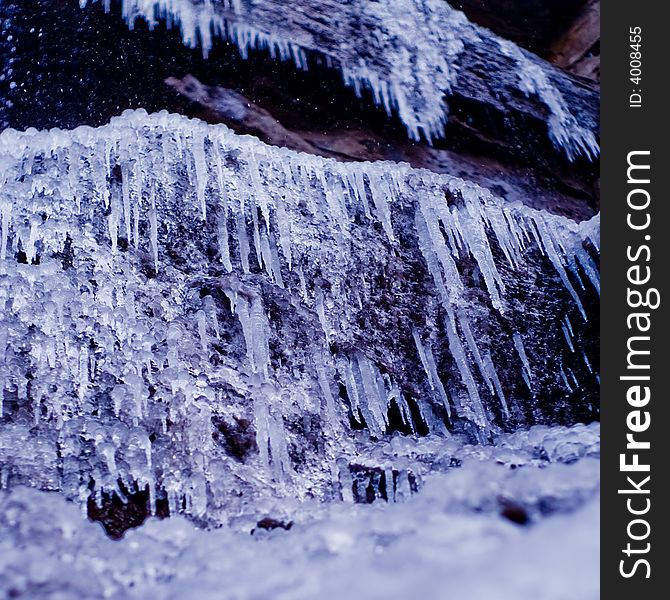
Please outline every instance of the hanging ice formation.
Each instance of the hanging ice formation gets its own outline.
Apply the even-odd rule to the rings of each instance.
[[[394,163],[342,163],[264,145],[257,140],[180,116],[129,111],[102,128],[0,133],[0,435],[22,440],[4,460],[13,477],[85,500],[92,480],[98,500],[104,491],[122,493],[119,482],[164,494],[172,509],[203,517],[225,493],[234,496],[239,486],[267,486],[297,494],[333,494],[334,480],[344,476],[337,462],[360,451],[351,424],[379,439],[392,432],[446,434],[445,425],[483,437],[563,411],[565,423],[576,418],[561,402],[581,385],[595,385],[593,347],[584,346],[590,298],[596,293],[598,218],[581,224],[520,205],[508,205],[472,183]],[[552,334],[562,345],[561,368],[547,369],[543,351]],[[255,432],[255,442],[238,442],[249,431]],[[247,461],[258,460],[264,469],[250,470]]]
[[[330,2],[325,9],[323,0],[302,0],[303,8],[287,17],[285,3],[274,0],[255,0],[252,4],[234,0],[122,0],[122,14],[131,29],[137,19],[144,19],[152,29],[160,19],[180,29],[184,44],[190,47],[200,46],[206,58],[216,38],[226,39],[236,45],[242,58],[247,58],[250,49],[267,49],[273,58],[294,62],[298,69],[308,69],[307,52],[312,51],[324,55],[328,63],[340,68],[345,85],[353,88],[359,97],[364,89],[370,90],[376,104],[383,107],[389,115],[396,112],[413,140],[443,138],[447,116],[447,107],[444,100],[458,85],[458,60],[466,42],[478,43],[483,37],[497,40],[503,52],[517,62],[519,74],[518,89],[525,94],[535,94],[547,106],[550,138],[571,160],[580,155],[592,158],[598,156],[599,148],[593,131],[581,125],[569,109],[560,92],[518,47],[469,22],[462,12],[454,9],[444,0],[399,0]],[[326,11],[342,32],[341,38],[331,40],[329,30],[309,17]],[[360,48],[362,37],[373,40],[371,48]],[[376,31],[374,36],[361,36],[360,29]],[[98,0],[109,12],[112,0]],[[85,7],[89,0],[80,0],[80,6]]]
[[[533,63],[514,43],[507,40],[499,39],[498,43],[502,53],[513,59],[517,65],[520,90],[527,95],[536,94],[543,102],[549,111],[548,124],[550,136],[556,147],[563,149],[569,159],[574,160],[579,154],[594,159],[599,155],[599,145],[593,131],[581,126],[570,110],[561,94],[548,79],[546,75],[538,65]]]

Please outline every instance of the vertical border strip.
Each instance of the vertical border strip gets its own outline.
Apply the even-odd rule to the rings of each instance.
[[[601,598],[666,599],[670,569],[666,564],[669,547],[670,490],[663,486],[669,470],[664,459],[670,449],[670,441],[664,433],[670,402],[665,391],[665,378],[670,376],[668,360],[666,304],[670,299],[668,292],[670,234],[665,233],[669,201],[666,181],[670,172],[666,137],[670,130],[666,115],[670,101],[664,89],[668,79],[667,56],[670,37],[658,3],[646,1],[629,4],[606,3],[602,8],[601,33],[601,102],[602,132],[601,181],[602,201],[601,232],[602,241],[601,360],[602,445]]]

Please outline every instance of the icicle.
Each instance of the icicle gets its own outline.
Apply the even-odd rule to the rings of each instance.
[[[223,210],[219,215],[217,223],[217,227],[219,251],[222,263],[227,273],[231,273],[233,271],[233,267],[230,256],[229,239],[227,221],[227,211]]]
[[[130,244],[132,238],[131,222],[130,201],[129,181],[130,175],[127,164],[124,161],[121,165],[122,179],[122,195],[124,219],[126,238]]]
[[[268,197],[265,187],[262,183],[260,177],[259,163],[252,148],[249,148],[248,163],[254,193],[254,198],[258,201],[265,223],[266,229],[270,231],[270,213],[268,203]]]
[[[388,503],[396,503],[395,494],[395,489],[393,473],[392,469],[387,468],[384,475],[385,477],[385,483],[387,498]]]
[[[415,432],[415,428],[410,409],[404,396],[398,386],[394,385],[390,379],[386,382],[391,389],[388,395],[387,405],[390,405],[391,401],[395,402],[400,412],[401,418],[404,425],[408,426],[413,433]]]
[[[268,274],[271,274],[270,269],[270,265],[265,265],[263,260],[260,233],[260,225],[258,219],[258,214],[257,207],[255,204],[255,199],[252,195],[251,202],[252,228],[254,248],[258,264],[259,264],[260,268],[265,270]]]
[[[475,259],[483,276],[492,304],[502,315],[505,311],[505,305],[502,298],[505,292],[504,284],[496,266],[484,226],[482,205],[476,194],[468,190],[463,192],[466,199],[465,211],[458,212],[463,217],[458,232],[464,240],[471,254]]]
[[[250,298],[243,296],[235,296],[232,292],[226,291],[242,326],[249,362],[254,373],[260,373],[267,379],[270,369],[270,364],[268,342],[268,325],[261,299],[255,295]]]
[[[453,297],[457,296],[463,289],[463,285],[451,252],[446,244],[437,219],[433,213],[430,202],[421,195],[419,205],[420,209],[416,215],[417,232],[419,239],[419,245],[440,293],[445,309]],[[431,265],[430,261],[434,263],[432,256],[437,258],[443,270],[445,282],[436,267]],[[445,201],[439,194],[436,201]]]
[[[353,483],[350,470],[346,460],[341,458],[337,460],[336,468],[337,466],[337,480],[340,485],[341,493],[343,502],[350,504],[354,503],[354,498],[352,489],[353,487]]]
[[[596,291],[600,296],[600,278],[598,270],[594,262],[588,254],[585,251],[581,250],[574,255],[576,260],[583,269],[588,279]],[[574,269],[576,272],[576,264]]]
[[[206,315],[203,310],[198,310],[196,314],[197,324],[201,347],[203,354],[208,352],[209,339],[207,333]]]
[[[81,214],[81,198],[78,193],[79,173],[79,156],[69,152],[68,181],[69,188],[68,192],[71,197],[75,199],[77,207],[77,213]]]
[[[88,353],[86,347],[81,347],[79,358],[78,396],[80,401],[82,402],[89,387],[89,374],[88,370],[89,366]]]
[[[573,381],[576,388],[579,388],[579,384],[577,379],[572,370],[568,367],[567,369],[568,373]]]
[[[118,201],[116,192],[112,192],[111,199],[111,209],[108,218],[108,225],[110,236],[112,253],[115,254],[118,246],[118,240],[119,218],[120,218],[119,211]]]
[[[369,205],[362,171],[356,168],[353,173],[352,186],[355,191],[358,198],[362,202],[365,216],[372,221],[372,216]]]
[[[269,472],[274,465],[275,480],[279,481],[283,480],[283,472],[289,468],[290,464],[285,443],[285,434],[282,427],[270,413],[270,402],[275,393],[274,389],[267,383],[253,390],[254,410],[254,417],[256,432],[256,440],[261,462]]]
[[[216,338],[220,340],[220,332],[218,320],[217,315],[217,310],[215,302],[211,296],[208,295],[203,298],[203,302],[204,308],[213,328]]]
[[[359,353],[356,357],[357,363],[361,377],[362,386],[365,396],[366,404],[374,421],[376,428],[379,433],[384,433],[388,424],[388,405],[385,392],[378,381],[378,375],[375,366],[363,355]]]
[[[487,206],[487,210],[482,212],[482,218],[492,230],[499,245],[510,267],[517,268],[519,264],[520,256],[520,241],[516,231],[516,227],[512,228],[505,212],[501,207],[492,203]]]
[[[498,376],[490,354],[484,354],[484,364],[486,375],[486,377],[492,381],[497,394],[500,400],[504,415],[509,418],[509,410],[502,386]]]
[[[467,414],[461,415],[471,419],[477,426],[487,429],[489,425],[477,387],[470,369],[466,355],[460,339],[456,331],[453,316],[448,316],[446,326],[449,348],[460,374],[468,392],[467,406],[461,405]]]
[[[458,321],[465,338],[468,348],[474,357],[477,365],[492,395],[494,392],[493,381],[487,376],[487,370],[484,365],[482,357],[471,330],[467,318],[462,311],[459,311],[458,316]]]
[[[369,172],[368,175],[372,197],[378,217],[381,222],[383,229],[391,243],[395,243],[396,239],[393,230],[391,220],[391,214],[389,204],[391,193],[386,183],[379,174]]]
[[[280,417],[271,415],[268,420],[268,438],[269,444],[272,454],[272,461],[275,473],[275,480],[278,482],[283,482],[286,474],[291,471],[291,462],[286,442],[286,434]]]
[[[195,165],[196,193],[201,210],[202,220],[206,221],[207,215],[207,211],[205,194],[208,172],[205,151],[205,134],[199,131],[194,134],[193,143],[193,157]]]
[[[490,355],[486,354],[482,356],[471,331],[467,317],[464,313],[459,312],[459,324],[463,332],[468,348],[473,355],[476,363],[491,395],[497,394],[501,404],[504,413],[508,416],[508,408],[501,384],[498,377]]]
[[[275,284],[284,289],[283,277],[282,279],[281,268],[276,247],[272,242],[270,235],[265,229],[261,229],[259,234],[260,240],[260,246],[262,261],[262,265],[267,273]]]
[[[133,245],[136,251],[139,245],[139,202],[135,201],[132,208],[133,212]]]
[[[281,263],[279,257],[278,250],[274,238],[271,234],[268,234],[268,239],[270,254],[273,277],[274,282],[282,289],[285,287],[281,271]]]
[[[241,204],[239,212],[236,215],[237,235],[241,262],[244,274],[249,274],[250,272],[249,256],[250,250],[246,226],[245,214],[243,201],[240,199]]]
[[[30,219],[30,226],[28,239],[25,245],[26,261],[27,259],[28,264],[33,264],[36,256],[36,250],[35,245],[36,239],[36,235],[38,224],[38,217],[35,216]]]
[[[12,204],[9,200],[3,200],[0,204],[0,210],[2,222],[2,228],[0,244],[0,259],[5,261],[8,238],[9,227],[11,222]]]
[[[564,336],[567,342],[571,352],[575,353],[575,350],[571,336],[570,331],[569,333],[568,329],[565,324],[562,323],[561,325]]]
[[[315,298],[314,303],[318,318],[327,343],[330,343],[330,330],[327,318],[325,312],[323,293],[320,287],[315,287]]]
[[[446,410],[449,418],[451,418],[451,409],[447,394],[437,371],[437,367],[431,350],[429,346],[424,347],[418,332],[413,328],[412,332],[416,347],[423,367],[428,379],[429,386],[433,391],[438,393],[439,398]]]
[[[181,131],[174,136],[174,137],[177,148],[178,153],[178,157],[180,161],[184,158],[183,155],[183,144],[181,135]]]
[[[291,232],[291,226],[290,221],[283,203],[281,199],[277,199],[275,204],[276,208],[276,217],[278,228],[279,244],[290,271],[292,268]]]
[[[573,389],[568,380],[564,370],[563,365],[561,365],[560,372],[561,377],[565,385],[569,392],[573,392]]]
[[[5,326],[0,326],[0,418],[3,418],[4,396],[5,387],[6,383],[5,376],[6,357],[8,334],[7,330]]]
[[[227,206],[228,202],[228,198],[227,191],[224,179],[224,175],[223,171],[224,169],[220,146],[214,137],[212,140],[212,152],[216,169],[216,182],[219,190],[221,202]]]
[[[316,369],[318,382],[325,400],[326,414],[327,416],[326,421],[331,427],[336,423],[335,406],[335,402],[325,370],[324,353],[314,359]]]
[[[514,332],[513,337],[513,341],[519,357],[522,362],[522,375],[529,390],[533,394],[533,387],[531,383],[532,379],[532,374],[529,361],[525,351],[522,339],[518,332]]]
[[[155,189],[152,185],[150,196],[151,204],[149,213],[150,231],[150,241],[154,263],[155,272],[158,273],[158,233],[157,214],[155,200]]]
[[[543,247],[546,251],[549,258],[558,273],[561,280],[565,288],[571,295],[584,320],[587,320],[586,313],[577,293],[569,280],[561,259],[555,247],[553,237],[544,220],[539,219],[534,222],[538,226],[538,231],[541,237],[541,245],[538,240],[538,245]]]
[[[360,404],[361,404],[356,381],[353,371],[353,367],[351,361],[347,359],[344,362],[344,369],[345,385],[352,413],[355,420],[360,423]]]

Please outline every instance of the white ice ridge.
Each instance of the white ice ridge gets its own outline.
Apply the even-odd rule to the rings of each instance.
[[[200,46],[206,58],[216,38],[227,40],[236,45],[242,57],[247,58],[250,49],[267,49],[273,58],[294,62],[298,69],[308,69],[306,51],[315,51],[326,56],[327,63],[340,67],[345,85],[353,87],[359,98],[364,88],[370,90],[376,104],[383,107],[389,115],[396,112],[413,140],[444,138],[448,107],[444,99],[458,86],[458,60],[466,42],[479,42],[482,35],[496,39],[492,34],[470,23],[462,12],[454,9],[445,0],[355,0],[344,3],[337,0],[303,0],[304,7],[299,11],[287,10],[285,3],[274,0],[256,0],[252,3],[230,0],[122,0],[123,16],[131,29],[137,19],[142,19],[153,29],[160,19],[180,29],[184,44],[190,47]],[[537,95],[550,111],[549,132],[552,142],[572,160],[579,154],[594,158],[600,152],[594,133],[581,125],[569,109],[560,92],[515,44],[499,39],[501,50],[517,62],[519,73],[519,90]],[[321,14],[335,20],[342,29],[341,39],[329,40],[327,31],[315,16]],[[361,28],[376,30],[374,36],[366,35],[373,47],[364,54],[359,46]],[[92,0],[103,2],[106,10],[110,10],[111,0]],[[337,56],[332,55],[331,48],[337,48]],[[79,0],[83,8],[89,0]]]
[[[310,423],[321,423],[325,457],[346,453],[348,429],[344,403],[336,390],[344,388],[353,416],[379,438],[387,433],[391,406],[408,429],[415,430],[418,416],[432,433],[444,428],[433,408],[474,423],[480,431],[492,431],[490,398],[506,419],[510,400],[498,375],[502,368],[530,376],[534,355],[513,351],[529,344],[520,331],[508,340],[510,364],[494,357],[487,341],[476,338],[469,284],[458,264],[468,259],[479,267],[484,305],[476,310],[506,314],[510,309],[505,273],[542,269],[564,285],[568,311],[587,317],[580,298],[583,287],[597,285],[597,267],[588,248],[597,244],[597,219],[584,225],[520,205],[507,204],[472,183],[394,163],[344,163],[264,145],[256,139],[176,115],[128,111],[104,127],[49,132],[5,130],[0,136],[0,307],[0,415],[26,415],[32,426],[48,428],[39,450],[73,464],[89,455],[97,492],[119,489],[119,481],[163,489],[173,509],[204,515],[203,494],[232,493],[238,480],[313,493],[306,474],[293,472],[291,450],[303,444],[299,432]],[[355,326],[355,311],[371,305],[379,259],[401,252],[413,238],[433,282],[445,319],[403,332],[414,342],[425,395],[415,398],[416,410],[412,410],[392,368],[360,350],[330,355],[327,343],[343,339]],[[211,436],[212,422],[237,423],[252,422],[261,468],[258,475],[216,449]],[[88,495],[88,480],[72,476],[57,484],[74,498]],[[58,469],[44,466],[35,477],[48,490],[59,480]],[[310,325],[309,339],[292,337],[291,318]],[[9,425],[13,437],[31,438],[27,424]],[[13,462],[30,471],[33,460],[22,454]],[[450,354],[455,368],[449,376],[443,359]]]

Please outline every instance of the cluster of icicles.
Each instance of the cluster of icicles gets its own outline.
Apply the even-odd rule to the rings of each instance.
[[[363,57],[364,51],[355,41],[347,48],[341,47],[337,56],[330,56],[313,34],[303,32],[289,20],[269,21],[276,10],[285,10],[284,5],[273,0],[256,0],[250,7],[237,0],[204,1],[184,0],[122,0],[123,17],[132,29],[137,19],[143,19],[152,28],[161,20],[180,29],[184,44],[189,47],[201,46],[205,58],[212,48],[214,38],[226,39],[235,44],[243,58],[247,58],[250,50],[267,50],[273,58],[294,62],[298,69],[308,69],[306,50],[323,53],[329,65],[337,65],[341,71],[345,85],[352,87],[360,98],[364,88],[370,91],[376,104],[383,107],[389,115],[396,113],[405,126],[410,137],[416,140],[444,137],[447,118],[447,106],[443,99],[457,86],[457,62],[466,41],[478,42],[481,37],[494,35],[470,23],[463,13],[452,8],[443,0],[384,0],[377,2],[358,0],[344,4],[335,3],[327,6],[327,10],[335,11],[334,20],[349,27],[354,37],[357,22],[368,19],[378,24],[377,37],[380,41],[375,49],[391,67],[383,70]],[[581,125],[569,109],[562,95],[539,68],[514,43],[496,38],[504,54],[513,59],[517,66],[519,91],[527,95],[535,95],[547,106],[549,133],[552,142],[572,160],[581,155],[596,158],[600,148],[593,131]],[[309,15],[324,10],[323,1],[317,0],[312,7],[308,1],[303,9]],[[107,11],[111,10],[111,0],[99,0]],[[89,0],[79,0],[83,8]]]
[[[351,489],[337,460],[345,450],[348,425],[334,382],[343,382],[353,411],[377,438],[387,431],[390,403],[395,402],[407,426],[414,427],[411,411],[398,385],[360,351],[346,358],[332,356],[327,342],[345,326],[343,308],[365,288],[362,276],[360,289],[344,289],[341,270],[356,263],[353,247],[355,221],[379,226],[391,248],[399,245],[393,214],[402,206],[415,205],[415,234],[447,317],[443,330],[468,397],[449,397],[428,336],[415,328],[411,333],[433,397],[418,400],[422,420],[430,431],[444,431],[444,422],[430,408],[436,403],[486,431],[491,425],[472,368],[476,368],[506,415],[507,401],[490,354],[477,346],[462,301],[464,285],[455,261],[470,255],[479,267],[492,305],[503,315],[507,308],[504,285],[488,236],[494,236],[511,269],[523,265],[528,247],[537,247],[553,265],[583,318],[587,315],[567,273],[585,274],[597,289],[598,271],[582,242],[598,245],[598,219],[582,224],[517,205],[506,205],[472,183],[394,163],[341,163],[265,145],[254,138],[237,136],[224,126],[211,126],[175,115],[128,111],[105,127],[46,132],[5,130],[0,136],[0,305],[5,307],[0,329],[0,416],[5,402],[30,404],[35,426],[47,421],[56,433],[54,455],[76,462],[83,452],[82,431],[100,459],[93,471],[97,491],[118,489],[118,479],[155,487],[157,470],[173,510],[183,509],[202,517],[226,470],[244,468],[226,461],[213,467],[212,414],[226,404],[224,393],[231,386],[253,401],[252,411],[260,460],[277,487],[301,477],[292,471],[286,420],[318,416],[327,440],[324,459],[343,490]],[[304,351],[312,378],[292,379],[287,392],[287,373],[271,361],[270,342],[273,326],[253,274],[289,294],[318,317],[321,331]],[[225,337],[213,298],[194,295],[188,272],[207,271],[199,244],[207,231],[216,240],[219,277],[208,277],[228,298],[244,336],[246,359],[214,368],[210,362],[211,346]],[[514,334],[514,347],[524,380],[532,388],[532,372],[520,333]],[[72,497],[87,497],[87,481],[59,482]],[[189,265],[177,271],[169,258],[178,241]],[[126,249],[150,264],[157,276],[146,279]],[[151,430],[172,439],[173,445],[150,442]],[[460,206],[448,206],[444,194],[457,194],[464,200]],[[327,290],[311,279],[317,265]],[[563,330],[569,344],[572,328],[566,316]],[[20,436],[20,431],[8,426],[2,435]]]

